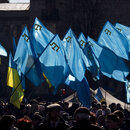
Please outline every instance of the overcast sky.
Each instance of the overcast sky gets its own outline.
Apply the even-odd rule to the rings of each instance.
[[[31,1],[29,0],[9,0],[10,3],[29,3]]]

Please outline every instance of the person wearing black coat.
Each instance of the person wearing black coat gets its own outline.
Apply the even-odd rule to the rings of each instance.
[[[89,120],[90,116],[90,114],[89,110],[85,107],[80,107],[78,108],[77,108],[74,114],[74,117],[76,121],[73,126],[67,129],[68,130],[101,130],[103,129],[98,126],[91,124]]]
[[[65,130],[70,127],[69,126],[69,125],[65,123],[65,121],[60,117],[60,113],[61,107],[59,104],[50,104],[52,105],[48,105],[47,108],[47,116],[48,116],[45,121],[41,124],[39,125],[39,129],[37,130]]]

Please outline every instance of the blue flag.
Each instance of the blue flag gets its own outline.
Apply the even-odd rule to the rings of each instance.
[[[33,46],[34,49],[35,47],[36,54],[41,55],[42,51],[43,51],[47,44],[49,44],[49,43],[54,36],[55,35],[51,33],[38,19],[39,18],[35,18],[35,20],[30,32],[30,38],[32,42]]]
[[[80,33],[78,40],[85,53],[88,54],[85,50],[84,50],[87,44],[88,44],[86,40],[86,38],[83,33]]]
[[[26,86],[25,83],[25,78],[23,74],[22,75],[21,71],[19,71],[19,77],[22,82],[21,82],[23,90],[24,89],[26,89],[25,86]],[[15,37],[13,37],[13,57],[15,54],[17,46],[16,48],[16,46]],[[16,67],[16,69],[17,69],[17,68]]]
[[[17,64],[17,69],[21,77],[22,75],[22,74],[28,78],[35,86],[39,86],[43,81],[44,78],[43,78],[40,68],[40,63],[38,66],[36,60],[34,59],[33,52],[32,52],[30,43],[29,36],[28,32],[27,27],[25,27],[19,40],[18,44],[14,58],[15,63]]]
[[[7,56],[7,53],[4,47],[0,44],[0,56]]]
[[[76,78],[80,81],[82,81],[83,80],[86,68],[87,67],[89,67],[88,59],[87,59],[82,50],[74,34],[71,29],[69,29],[62,41],[64,47],[66,58],[66,59],[71,70],[71,71]]]
[[[99,80],[100,79],[99,66],[98,60],[97,60],[90,47],[91,43],[87,43],[87,39],[85,37],[83,33],[81,33],[78,39],[79,42],[82,48],[84,53],[88,60],[90,67],[88,67],[88,69],[91,73],[94,79],[98,79]]]
[[[91,42],[91,48],[93,52],[97,58],[99,62],[100,68],[100,70],[103,74],[104,75],[110,78],[113,78],[117,80],[122,82],[126,81],[126,77],[129,73],[129,69],[128,67],[122,58],[119,57],[113,52],[109,49],[98,44],[92,39],[89,36],[88,39],[87,39],[90,44]]]
[[[126,93],[127,103],[130,103],[130,81],[127,81],[125,84],[126,89]]]
[[[107,47],[108,48],[112,51],[118,56],[127,60],[129,60],[129,47],[128,42],[124,36],[119,32],[115,29],[115,28],[110,22],[106,22],[106,23],[103,28],[101,33],[98,39],[98,43],[99,43],[103,46]]]
[[[77,97],[78,95],[79,100],[84,107],[86,107],[90,108],[90,89],[87,79],[84,77],[82,81],[78,81],[76,78],[71,75],[70,74],[66,80],[65,84],[69,86],[71,88],[77,92]]]
[[[130,27],[128,27],[119,23],[117,23],[116,22],[115,27],[121,34],[125,36],[128,41],[129,45],[129,53],[130,51]]]
[[[62,82],[63,84],[67,76],[67,66],[64,54],[63,46],[60,39],[58,35],[56,35],[48,45],[45,49],[42,54],[39,58],[39,60],[41,64],[42,68],[42,72],[46,75],[47,78],[50,82],[55,88],[56,90],[57,88]]]
[[[100,89],[100,87],[99,87],[95,96],[96,99],[100,102],[105,101],[105,100]]]

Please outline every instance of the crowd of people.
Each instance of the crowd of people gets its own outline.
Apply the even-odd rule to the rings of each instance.
[[[79,103],[72,102],[71,107],[69,103],[70,102],[65,102],[61,101],[57,102],[51,102],[43,101],[39,99],[32,99],[30,102],[26,103],[21,103],[21,106],[19,110],[12,105],[1,101],[0,104],[0,130],[129,130],[130,128],[130,111],[127,109],[123,109],[119,103],[117,104],[113,103],[108,106],[107,107],[107,102],[103,101],[100,103],[95,102],[97,101],[93,101],[90,108],[84,107],[78,104]]]

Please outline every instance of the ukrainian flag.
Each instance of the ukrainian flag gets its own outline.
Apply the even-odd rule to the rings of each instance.
[[[13,91],[10,98],[10,103],[14,105],[15,107],[20,108],[20,105],[23,99],[24,95],[24,89],[22,87],[19,75],[18,74],[16,67],[16,65],[13,61],[13,58],[11,53],[10,52],[9,59],[9,64],[7,76],[7,86],[12,87],[13,89]]]
[[[100,89],[101,88],[98,88],[95,98],[100,102],[105,101],[105,100]]]

